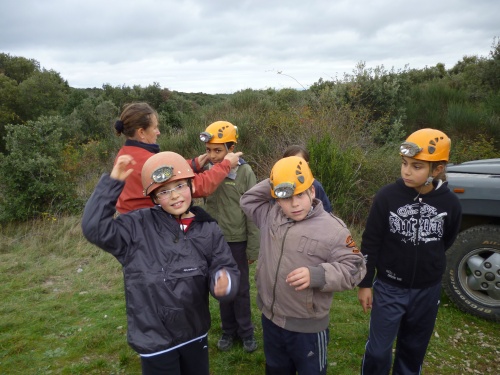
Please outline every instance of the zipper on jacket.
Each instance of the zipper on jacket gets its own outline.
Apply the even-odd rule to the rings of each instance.
[[[418,213],[418,217],[416,229],[416,236],[415,253],[413,265],[412,276],[409,288],[412,288],[414,283],[416,272],[418,260],[418,255],[420,246],[420,230],[421,218],[422,198],[418,199],[419,208]]]
[[[283,237],[283,239],[281,245],[280,257],[279,258],[276,270],[274,283],[273,288],[273,297],[271,307],[271,321],[274,317],[274,305],[276,298],[276,288],[280,266],[284,251],[284,244],[287,234],[287,233],[290,228],[290,226],[288,226]]]

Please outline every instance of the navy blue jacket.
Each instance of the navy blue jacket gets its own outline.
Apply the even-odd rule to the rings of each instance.
[[[159,207],[139,209],[113,218],[116,202],[124,186],[124,182],[112,179],[109,175],[103,175],[86,205],[82,220],[83,235],[91,242],[115,256],[122,266],[124,275],[128,329],[128,341],[131,347],[140,354],[149,354],[161,352],[206,334],[210,327],[209,292],[213,295],[216,272],[223,268],[229,273],[231,280],[231,293],[219,300],[228,301],[233,299],[238,289],[240,273],[220,229],[214,219],[199,207],[192,207],[191,211],[195,214],[194,220],[185,233],[176,219]]]
[[[332,213],[332,207],[329,199],[322,185],[318,180],[314,179],[313,184],[315,188],[315,197],[322,201],[324,210],[329,213]]]

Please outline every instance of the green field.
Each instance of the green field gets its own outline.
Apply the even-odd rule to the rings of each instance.
[[[88,243],[81,234],[79,217],[48,217],[44,220],[0,227],[0,374],[140,374],[140,359],[127,345],[122,275],[119,263],[111,256]],[[460,312],[444,296],[424,366],[423,374],[500,374],[499,324],[482,320]],[[368,315],[363,314],[354,290],[336,294],[331,314],[329,356],[329,374],[358,374],[368,329]],[[253,313],[259,349],[248,355],[239,344],[228,353],[217,352],[216,343],[221,333],[217,301],[211,298],[212,326],[209,336],[211,374],[264,374],[264,360],[259,310],[253,304]],[[255,288],[251,288],[254,302]],[[250,267],[253,275],[255,264]]]

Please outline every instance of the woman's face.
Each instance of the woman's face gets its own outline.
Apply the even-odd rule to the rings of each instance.
[[[157,138],[160,133],[158,124],[158,120],[156,116],[152,115],[151,118],[151,122],[150,126],[146,129],[139,129],[142,130],[140,136],[141,137],[140,141],[146,143],[152,144],[156,144],[157,142]]]

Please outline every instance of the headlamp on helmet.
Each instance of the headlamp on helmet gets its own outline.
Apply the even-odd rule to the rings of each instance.
[[[276,197],[280,199],[293,197],[292,196],[294,195],[295,187],[296,187],[295,183],[289,182],[283,182],[273,187],[273,191]]]
[[[409,157],[413,157],[419,153],[423,150],[421,147],[416,144],[412,142],[403,142],[400,147],[400,153],[405,156]]]
[[[148,190],[154,183],[159,184],[163,183],[167,181],[173,176],[174,172],[174,168],[171,166],[160,166],[152,172],[151,177],[152,181],[144,190],[144,195],[147,196],[148,194]]]
[[[202,142],[207,143],[213,138],[213,135],[208,132],[205,131],[205,132],[200,133],[199,137]]]

